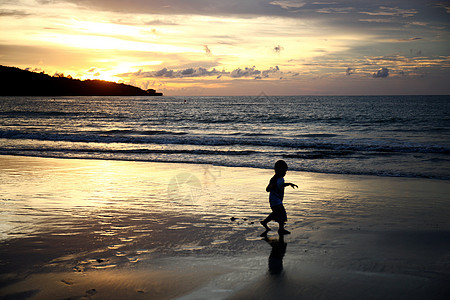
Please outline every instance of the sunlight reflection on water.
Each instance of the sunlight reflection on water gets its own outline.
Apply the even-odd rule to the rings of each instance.
[[[183,215],[193,218],[187,225],[196,227],[210,225],[220,227],[222,222],[229,222],[229,217],[244,218],[249,221],[237,220],[233,225],[236,230],[257,226],[258,221],[270,211],[264,188],[272,174],[270,170],[251,169],[251,176],[246,168],[221,168],[208,165],[194,165],[92,160],[25,158],[6,157],[2,158],[1,235],[2,240],[33,235],[45,230],[54,235],[76,235],[90,229],[102,236],[112,236],[139,230],[143,232],[152,230],[151,224],[167,224],[172,217]],[[409,191],[411,179],[397,179],[389,186],[388,181],[374,177],[321,175],[309,173],[291,172],[285,177],[301,186],[299,190],[286,189],[285,203],[290,223],[299,226],[315,228],[320,226],[343,227],[373,226],[383,224],[401,224],[404,220],[413,218],[417,224],[408,224],[419,227],[431,223],[439,223],[448,206],[442,205],[443,211],[434,209],[430,204],[433,200],[433,191],[419,186],[413,191]],[[172,223],[166,229],[185,229],[187,224]],[[420,220],[416,215],[420,210],[425,217]]]

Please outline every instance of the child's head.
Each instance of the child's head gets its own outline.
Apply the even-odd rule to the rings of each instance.
[[[284,177],[288,169],[287,163],[283,160],[278,160],[275,164],[274,168],[276,175],[281,176],[279,177]]]

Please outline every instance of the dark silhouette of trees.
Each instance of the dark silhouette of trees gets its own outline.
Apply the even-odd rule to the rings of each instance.
[[[0,66],[0,95],[7,96],[161,96],[163,93],[158,93],[152,89],[146,91],[134,86],[99,80],[86,80],[82,81],[77,79],[73,79],[70,75],[66,77],[61,73],[56,73],[53,77],[48,75],[43,72],[37,73],[13,67]]]

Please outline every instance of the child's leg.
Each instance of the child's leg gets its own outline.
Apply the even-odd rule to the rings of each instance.
[[[278,233],[281,234],[290,234],[290,232],[284,229],[286,228],[284,228],[285,222],[279,222],[279,228]]]
[[[264,227],[267,231],[272,230],[267,226],[268,222],[271,222],[269,221],[273,220],[273,213],[271,213],[266,219],[260,222]]]
[[[276,220],[279,224],[279,228],[278,233],[281,235],[285,234],[289,234],[290,232],[286,230],[285,229],[284,227],[287,220],[287,216],[286,211],[283,205],[282,204],[278,206],[276,206],[276,214],[277,212]]]

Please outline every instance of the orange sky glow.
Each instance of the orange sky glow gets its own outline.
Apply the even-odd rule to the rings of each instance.
[[[448,82],[450,62],[449,16],[450,6],[447,1],[388,0],[375,2],[359,0],[330,1],[324,2],[313,1],[229,0],[158,1],[131,0],[127,1],[111,0],[18,0],[0,2],[0,64],[49,74],[60,73],[81,79],[99,79],[127,83],[146,89],[152,88],[170,95],[257,95],[263,92],[269,95],[301,95],[450,94]]]

